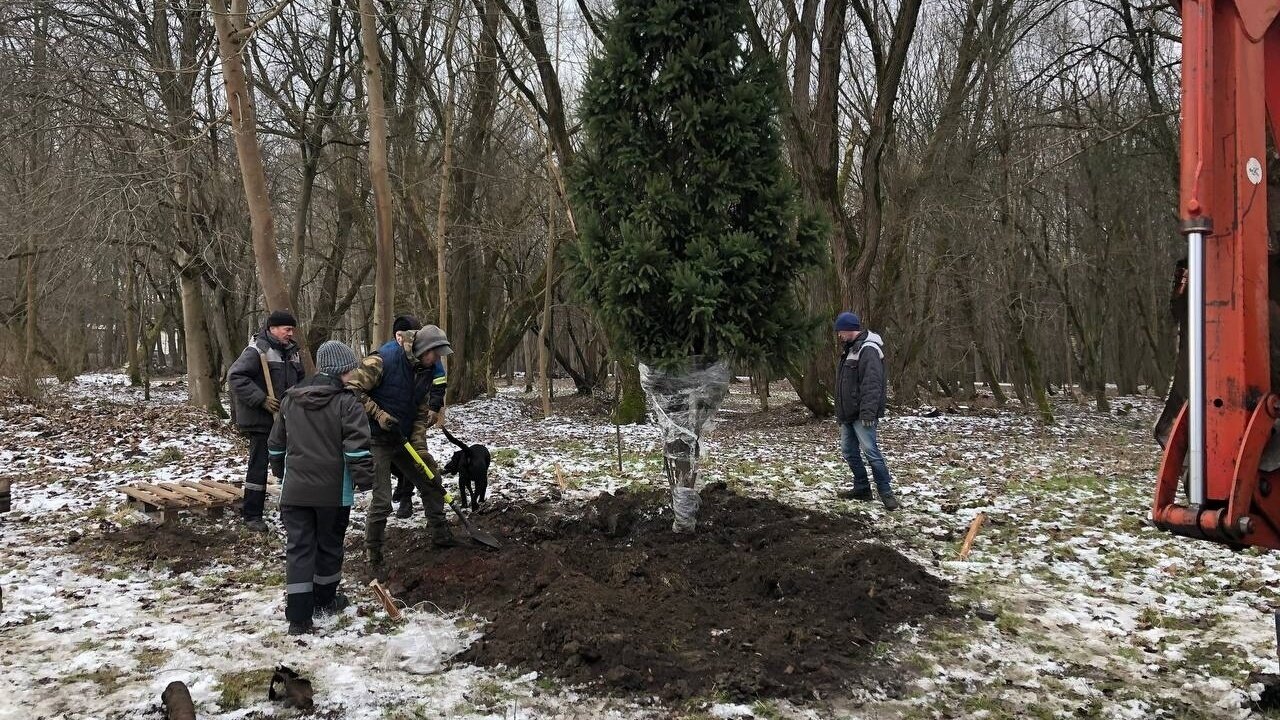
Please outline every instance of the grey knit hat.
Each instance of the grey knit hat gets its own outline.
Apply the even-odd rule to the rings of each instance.
[[[345,344],[338,341],[331,340],[325,342],[318,348],[316,356],[317,371],[335,377],[339,377],[357,367],[357,358],[354,352]]]
[[[441,357],[451,355],[453,351],[444,331],[436,325],[427,325],[416,332],[412,344],[412,352],[414,356],[420,357],[425,353],[433,349],[438,351]]]

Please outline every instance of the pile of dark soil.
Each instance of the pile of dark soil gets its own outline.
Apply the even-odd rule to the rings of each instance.
[[[459,658],[464,661],[534,670],[611,693],[656,696],[668,701],[692,697],[809,699],[838,692],[870,666],[869,650],[896,625],[951,613],[946,584],[891,548],[869,542],[872,531],[861,519],[812,512],[769,500],[736,495],[720,485],[706,488],[696,535],[674,536],[665,493],[622,493],[598,497],[570,516],[552,506],[515,506],[475,519],[507,544],[499,553],[470,547],[433,553],[425,533],[393,534],[388,547],[392,590],[410,605],[427,600],[446,610],[467,610],[489,619],[484,637]]]

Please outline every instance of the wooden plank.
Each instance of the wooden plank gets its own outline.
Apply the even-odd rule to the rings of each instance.
[[[193,504],[191,500],[183,495],[165,487],[160,484],[147,484],[145,483],[138,486],[155,495],[168,500],[170,505],[180,507],[187,507]]]
[[[191,487],[180,484],[169,484],[174,491],[184,494],[197,502],[201,508],[208,508],[226,503],[225,499],[209,494],[203,493],[199,490]]]
[[[139,501],[146,505],[157,507],[164,507],[167,501],[162,497],[154,494],[140,487],[132,486],[120,486],[118,489],[125,493],[129,497]]]
[[[237,500],[243,497],[243,488],[240,486],[213,480],[202,480],[198,482],[203,487],[216,489],[233,495]]]
[[[189,481],[182,481],[181,485],[198,490],[198,491],[218,498],[226,502],[233,502],[241,499],[241,493],[231,490],[226,489],[219,484],[211,481],[201,481],[197,482]]]
[[[150,518],[154,519],[154,516],[160,511],[157,507],[135,499],[130,499],[126,504],[127,507]]]

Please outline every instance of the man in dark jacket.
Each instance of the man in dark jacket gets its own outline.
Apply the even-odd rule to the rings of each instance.
[[[374,482],[368,419],[364,410],[345,384],[357,366],[356,354],[343,343],[328,340],[317,351],[317,374],[286,393],[268,442],[273,474],[281,479],[280,515],[287,534],[286,556],[287,614],[290,636],[311,632],[313,615],[341,612],[348,600],[338,592],[343,558],[343,543],[356,487],[368,487]]]
[[[298,346],[292,339],[297,321],[289,311],[274,311],[269,316],[265,325],[230,368],[228,378],[232,401],[232,413],[241,432],[249,439],[250,453],[244,488],[242,515],[247,528],[261,533],[268,529],[263,519],[267,474],[267,439],[284,393],[303,379],[304,373]],[[269,393],[263,370],[264,364],[269,368],[272,393]]]
[[[444,405],[447,388],[447,377],[443,361],[437,360],[434,367],[431,389],[428,400],[429,411],[428,424],[432,427],[443,427],[445,418]],[[396,478],[395,489],[391,499],[397,504],[395,515],[400,518],[410,518],[413,513],[413,483],[392,464],[391,474]],[[421,330],[422,326],[415,316],[409,315],[396,316],[393,325],[393,333],[398,337],[404,332]]]
[[[393,466],[412,481],[421,496],[425,514],[432,528],[434,545],[441,547],[456,545],[444,512],[444,491],[438,468],[426,445],[426,432],[437,419],[431,409],[431,396],[437,361],[453,352],[445,333],[433,324],[419,330],[402,332],[363,360],[348,385],[368,412],[375,466],[375,480],[366,523],[366,545],[370,564],[376,576],[385,572],[383,550],[386,522],[391,512],[392,494],[390,471]],[[404,447],[407,439],[429,468],[424,472]]]
[[[842,453],[854,476],[853,488],[837,493],[842,498],[866,501],[872,498],[867,470],[862,460],[863,453],[870,465],[880,499],[887,510],[895,510],[900,506],[893,493],[889,471],[877,441],[877,424],[885,412],[887,395],[884,362],[883,342],[880,336],[863,328],[860,319],[852,312],[843,312],[835,320],[835,331],[843,346],[840,362],[837,369],[836,413],[840,428]]]

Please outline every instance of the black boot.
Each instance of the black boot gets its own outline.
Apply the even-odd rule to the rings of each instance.
[[[328,604],[316,607],[313,614],[318,617],[341,614],[349,605],[349,600],[343,593],[339,592],[335,596]]]
[[[873,497],[871,489],[861,490],[848,489],[836,492],[838,498],[847,500],[864,501],[871,501]]]
[[[403,519],[412,517],[414,510],[412,498],[411,497],[401,501],[400,501],[395,511],[395,516]]]

